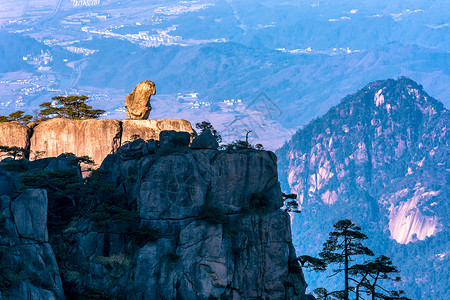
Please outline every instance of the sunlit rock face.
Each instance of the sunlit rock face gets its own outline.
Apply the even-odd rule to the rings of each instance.
[[[450,123],[449,112],[442,103],[429,96],[420,85],[407,78],[373,82],[354,94],[344,98],[339,105],[330,109],[328,113],[298,131],[288,143],[277,152],[279,158],[280,180],[284,189],[298,194],[299,201],[302,205],[302,213],[294,216],[293,225],[293,235],[300,252],[317,255],[322,242],[316,243],[316,249],[304,247],[300,241],[309,240],[313,237],[325,238],[335,222],[348,217],[363,228],[373,239],[369,240],[375,251],[396,256],[396,263],[406,265],[405,274],[409,274],[411,283],[416,273],[427,274],[432,265],[414,271],[406,259],[407,255],[399,256],[399,251],[418,251],[425,262],[436,251],[445,252],[450,221],[449,198]],[[415,288],[431,290],[429,282]]]
[[[159,141],[159,135],[162,131],[171,130],[179,132],[188,132],[191,136],[194,132],[189,121],[178,119],[136,120],[91,119],[87,120],[74,120],[55,118],[28,127],[17,122],[0,123],[0,146],[14,146],[30,150],[30,160],[35,160],[41,158],[56,157],[64,153],[72,153],[78,156],[89,156],[95,163],[94,168],[98,168],[104,159],[108,154],[115,153],[120,146],[139,138],[146,140],[154,139]],[[6,157],[5,153],[1,154],[2,158]]]
[[[173,130],[181,132],[187,132],[191,134],[194,133],[190,122],[185,120],[179,119],[169,119],[147,120],[129,120],[126,119],[121,121],[122,125],[122,134],[121,143],[122,145],[138,137],[147,140],[153,139],[158,140],[161,131],[169,130]]]
[[[412,191],[405,189],[397,192],[389,198],[389,228],[392,238],[398,242],[404,244],[424,239],[435,234],[442,229],[440,224],[436,215],[427,215],[421,212],[421,203],[425,203],[436,199],[440,192],[432,190],[428,191],[418,183]],[[438,204],[434,202],[429,204],[431,207]]]
[[[119,121],[110,119],[71,120],[56,118],[41,123],[34,128],[30,143],[32,154],[31,160],[35,154],[40,153],[40,157],[56,157],[63,153],[72,153],[78,156],[89,156],[99,165],[107,155],[114,152],[120,146],[121,132],[121,125]]]
[[[15,121],[10,122],[0,123],[0,146],[16,147],[23,148],[29,148],[29,137],[31,130],[27,126]],[[6,157],[5,153],[0,152],[0,160]]]
[[[156,93],[155,85],[152,81],[146,80],[138,84],[135,88],[130,94],[126,96],[125,103],[125,107],[127,111],[127,116],[132,119],[137,120],[144,120],[148,119],[150,112],[152,108],[150,104],[150,97]]]

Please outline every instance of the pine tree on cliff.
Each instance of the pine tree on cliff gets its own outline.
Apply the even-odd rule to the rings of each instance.
[[[34,116],[28,115],[29,114],[24,115],[25,112],[20,110],[7,115],[9,116],[4,116],[0,115],[0,123],[13,121],[17,121],[21,123],[26,123],[30,122],[33,117]]]
[[[372,300],[379,299],[392,299],[411,300],[404,296],[404,291],[388,291],[380,285],[380,280],[389,280],[397,282],[401,280],[398,276],[394,277],[390,277],[400,271],[394,266],[390,258],[383,255],[381,255],[374,260],[363,264],[357,264],[351,267],[350,272],[351,275],[359,275],[360,279],[356,287],[356,299],[359,299],[360,291],[372,296],[371,297]]]
[[[67,118],[72,120],[76,120],[98,118],[106,111],[102,110],[96,110],[86,103],[89,97],[83,95],[81,96],[57,96],[52,98],[53,102],[45,102],[40,105],[42,109],[39,113],[38,119],[42,120],[46,120],[54,117]]]
[[[337,222],[334,226],[335,230],[329,233],[329,238],[324,244],[323,251],[319,255],[326,264],[338,264],[338,267],[334,271],[336,275],[344,270],[345,287],[343,293],[343,299],[348,300],[349,298],[349,273],[350,269],[349,262],[351,262],[353,256],[360,255],[365,255],[374,256],[373,252],[368,248],[362,245],[361,241],[367,239],[366,235],[360,231],[360,227],[355,225],[352,221],[345,219]]]

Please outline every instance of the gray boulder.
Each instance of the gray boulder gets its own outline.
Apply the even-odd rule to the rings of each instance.
[[[47,195],[47,191],[43,189],[29,189],[24,192],[11,203],[11,211],[19,236],[25,239],[31,240],[35,242],[48,242],[47,221],[47,210],[48,204]]]
[[[162,131],[159,136],[160,149],[163,150],[177,149],[182,148],[186,148],[189,146],[191,135],[187,132],[179,132],[172,130],[168,130],[170,131]]]
[[[122,160],[127,160],[139,158],[148,155],[149,153],[146,143],[144,140],[139,138],[120,147],[117,152]]]
[[[124,161],[111,158],[102,166],[115,174],[114,183],[134,199],[142,228],[151,228],[158,233],[158,239],[147,242],[131,255],[122,254],[126,246],[117,230],[107,229],[108,234],[89,232],[89,222],[79,223],[71,254],[77,266],[89,265],[89,276],[84,286],[96,289],[108,286],[106,293],[125,295],[129,299],[207,299],[211,297],[235,299],[304,299],[306,286],[301,268],[295,260],[296,254],[292,244],[289,215],[279,209],[283,203],[277,176],[276,157],[272,152],[248,150],[229,152],[205,149],[194,151],[179,152],[162,156],[148,156]],[[254,193],[262,194],[266,201],[265,211],[242,213],[243,208],[251,207],[251,200]],[[210,222],[203,219],[205,206],[216,210],[218,222]],[[113,268],[105,266],[110,261],[119,262]]]
[[[219,145],[216,139],[209,129],[205,129],[202,133],[193,140],[191,147],[193,149],[217,149]]]
[[[9,195],[14,191],[18,189],[20,185],[20,183],[17,178],[13,176],[8,172],[2,171],[0,168],[0,196],[3,195]]]
[[[26,191],[13,201],[7,196],[0,196],[1,216],[4,221],[4,228],[0,228],[0,252],[2,256],[2,269],[10,275],[11,285],[3,287],[1,292],[8,295],[7,299],[22,299],[37,300],[65,299],[63,288],[55,255],[52,248],[48,243],[47,224],[47,195],[45,190],[34,189]]]
[[[81,171],[79,166],[74,161],[75,157],[71,155],[67,156],[65,155],[67,154],[60,154],[58,157],[50,159],[50,161],[48,165],[42,170],[46,172],[50,172],[65,171],[72,170],[77,173],[81,180]]]

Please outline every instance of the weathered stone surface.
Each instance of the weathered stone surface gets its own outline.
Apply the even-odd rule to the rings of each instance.
[[[122,160],[128,160],[142,157],[149,154],[149,148],[147,147],[147,143],[142,139],[138,139],[136,140],[128,143],[120,147],[117,152]],[[152,154],[156,153],[154,152],[154,150]]]
[[[194,133],[190,122],[182,119],[160,119],[158,120],[122,120],[122,145],[126,144],[125,143],[133,140],[133,136],[137,136],[142,139],[146,141],[152,139],[159,140],[159,135],[161,131],[168,130],[187,132],[191,134]]]
[[[204,204],[206,198],[225,213],[238,213],[242,207],[247,206],[253,193],[264,193],[269,200],[270,208],[277,209],[283,205],[280,188],[278,184],[276,162],[276,156],[271,152],[250,150],[246,151],[229,152],[213,150],[198,150],[161,157],[149,167],[146,159],[133,162],[133,166],[127,167],[134,170],[139,170],[137,202],[142,219],[170,218],[179,219],[198,215],[199,207]]]
[[[8,146],[10,147],[14,146],[27,149],[29,146],[29,141],[28,137],[31,130],[27,126],[15,121],[0,123],[0,146]],[[3,156],[4,153],[0,152],[0,158],[3,158],[7,156]]]
[[[47,227],[47,195],[45,190],[35,190],[26,191],[13,201],[7,196],[0,196],[2,224],[3,228],[0,228],[0,252],[2,256],[2,269],[9,273],[15,282],[10,286],[2,286],[1,292],[7,295],[6,299],[27,299],[31,300],[42,299],[65,299],[63,288],[55,255],[51,247],[48,243]]]
[[[42,157],[55,157],[61,154],[70,152],[78,156],[88,156],[94,160],[97,165],[100,165],[103,160],[107,155],[116,151],[120,144],[121,132],[121,127],[119,121],[110,119],[71,120],[65,119],[55,118],[42,123],[38,125],[34,128],[34,132],[31,138],[31,149],[33,152],[40,151],[44,152]]]
[[[159,238],[140,247],[136,254],[129,256],[123,254],[124,245],[118,231],[107,229],[108,234],[92,232],[86,233],[89,227],[88,223],[78,224],[75,245],[70,255],[79,266],[89,264],[89,279],[84,283],[91,288],[114,286],[106,291],[116,295],[126,295],[127,299],[206,299],[211,296],[233,299],[306,299],[304,294],[306,285],[291,242],[290,221],[288,214],[278,209],[283,203],[277,177],[276,158],[272,152],[249,150],[230,152],[212,150],[186,150],[168,155],[150,155],[135,159],[121,160],[119,155],[109,155],[101,167],[111,171],[115,184],[136,200],[137,210],[143,226],[157,230]],[[250,200],[253,193],[263,193],[267,200],[267,209],[261,213],[241,213],[242,208],[251,206]],[[115,261],[129,261],[118,279],[101,263],[95,262],[95,257],[106,256]],[[223,218],[223,223],[214,224],[201,220],[201,207],[206,204],[218,208]]]
[[[55,300],[59,298],[56,298],[55,294],[47,290],[36,287],[28,282],[24,281],[22,281],[18,287],[14,289],[11,293],[11,299],[35,300]]]
[[[150,101],[150,97],[156,93],[155,84],[151,81],[147,80],[138,84],[135,88],[130,94],[126,96],[125,103],[125,107],[127,110],[127,116],[132,119],[141,120],[146,120],[149,116],[151,109]]]
[[[213,297],[220,299],[282,299],[305,300],[306,284],[291,241],[290,220],[287,213],[279,209],[283,203],[277,175],[276,156],[271,152],[251,150],[223,151],[209,149],[195,150],[185,147],[182,151],[152,154],[148,145],[156,148],[157,142],[139,139],[122,147],[103,161],[101,174],[106,174],[105,185],[112,183],[124,198],[112,197],[100,206],[108,210],[97,210],[94,205],[86,214],[75,218],[50,239],[61,260],[61,270],[68,286],[77,288],[65,291],[70,300],[97,291],[106,297],[123,297],[127,299],[207,299]],[[22,281],[15,288],[8,291],[18,299],[63,299],[64,295],[54,254],[47,241],[46,227],[47,199],[41,190],[28,190],[12,202],[8,196],[0,196],[0,207],[7,237],[0,236],[0,248],[13,245],[18,256],[8,255],[13,270],[26,259],[31,262],[23,272],[29,278],[36,278],[30,284]],[[46,159],[29,163],[45,169],[51,166],[64,168],[64,156],[50,160]],[[183,136],[183,146],[189,144],[189,133],[162,132],[161,143],[173,143],[173,137]],[[262,207],[254,207],[251,200],[254,193],[263,194],[267,204]],[[212,220],[204,218],[205,210],[217,213]]]
[[[3,195],[9,195],[14,191],[18,189],[20,185],[19,181],[13,176],[10,173],[3,171],[0,168],[0,196]]]
[[[292,275],[288,270],[289,260],[295,259],[295,251],[289,246],[291,242],[289,227],[289,216],[281,210],[261,216],[256,214],[252,215],[234,215],[224,224],[213,225],[193,219],[185,222],[178,233],[170,238],[166,237],[145,246],[139,251],[135,271],[135,284],[131,290],[136,291],[130,299],[205,299],[209,296],[221,297],[228,296],[232,299],[302,299],[302,294],[306,285],[301,274]],[[286,288],[288,282],[296,286]]]
[[[216,139],[211,132],[210,129],[205,129],[202,133],[193,140],[191,147],[193,149],[216,149],[220,146],[219,145]]]
[[[73,162],[75,158],[71,155],[66,157],[65,153],[58,156],[58,157],[50,159],[48,164],[44,169],[43,167],[43,171],[48,172],[65,171],[72,170],[76,172],[79,176],[81,180],[81,171],[79,165]]]
[[[20,237],[40,242],[48,242],[47,221],[47,210],[48,204],[47,195],[47,191],[42,189],[29,189],[24,192],[11,203],[11,211]]]
[[[177,132],[173,130],[164,130],[166,131],[161,131],[159,138],[159,143],[160,149],[164,150],[167,149],[186,148],[188,147],[190,142],[191,136],[189,133],[185,132]]]

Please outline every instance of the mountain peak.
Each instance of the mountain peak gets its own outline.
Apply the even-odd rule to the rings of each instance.
[[[400,251],[422,252],[423,261],[437,253],[444,253],[448,247],[448,235],[450,208],[448,201],[450,190],[448,186],[450,145],[449,140],[450,116],[443,104],[428,95],[419,84],[410,79],[403,77],[396,80],[392,79],[372,82],[357,92],[344,98],[339,105],[332,108],[323,116],[313,121],[295,134],[291,141],[278,151],[280,178],[284,190],[298,194],[303,213],[294,224],[295,240],[302,241],[311,236],[320,236],[324,234],[322,229],[341,219],[350,218],[369,232],[370,236],[376,236],[373,249],[394,254]],[[416,265],[409,265],[406,255],[396,263],[405,267],[402,271],[407,272],[406,281],[414,283],[408,289],[424,289],[430,282],[417,285],[415,278],[425,278],[428,270],[437,266],[428,265],[419,270]],[[300,229],[295,227],[297,223],[308,224]],[[308,253],[309,249],[299,248],[300,252]],[[431,243],[443,247],[428,247]]]
[[[382,80],[372,82],[356,93],[348,96],[344,100],[341,104],[349,102],[354,104],[361,105],[367,109],[380,112],[384,110],[389,114],[396,110],[402,113],[406,110],[418,111],[429,116],[440,112],[445,109],[441,102],[431,97],[423,90],[423,86],[409,78],[405,77],[401,77],[396,80],[392,79]],[[366,110],[364,114],[369,113]]]

